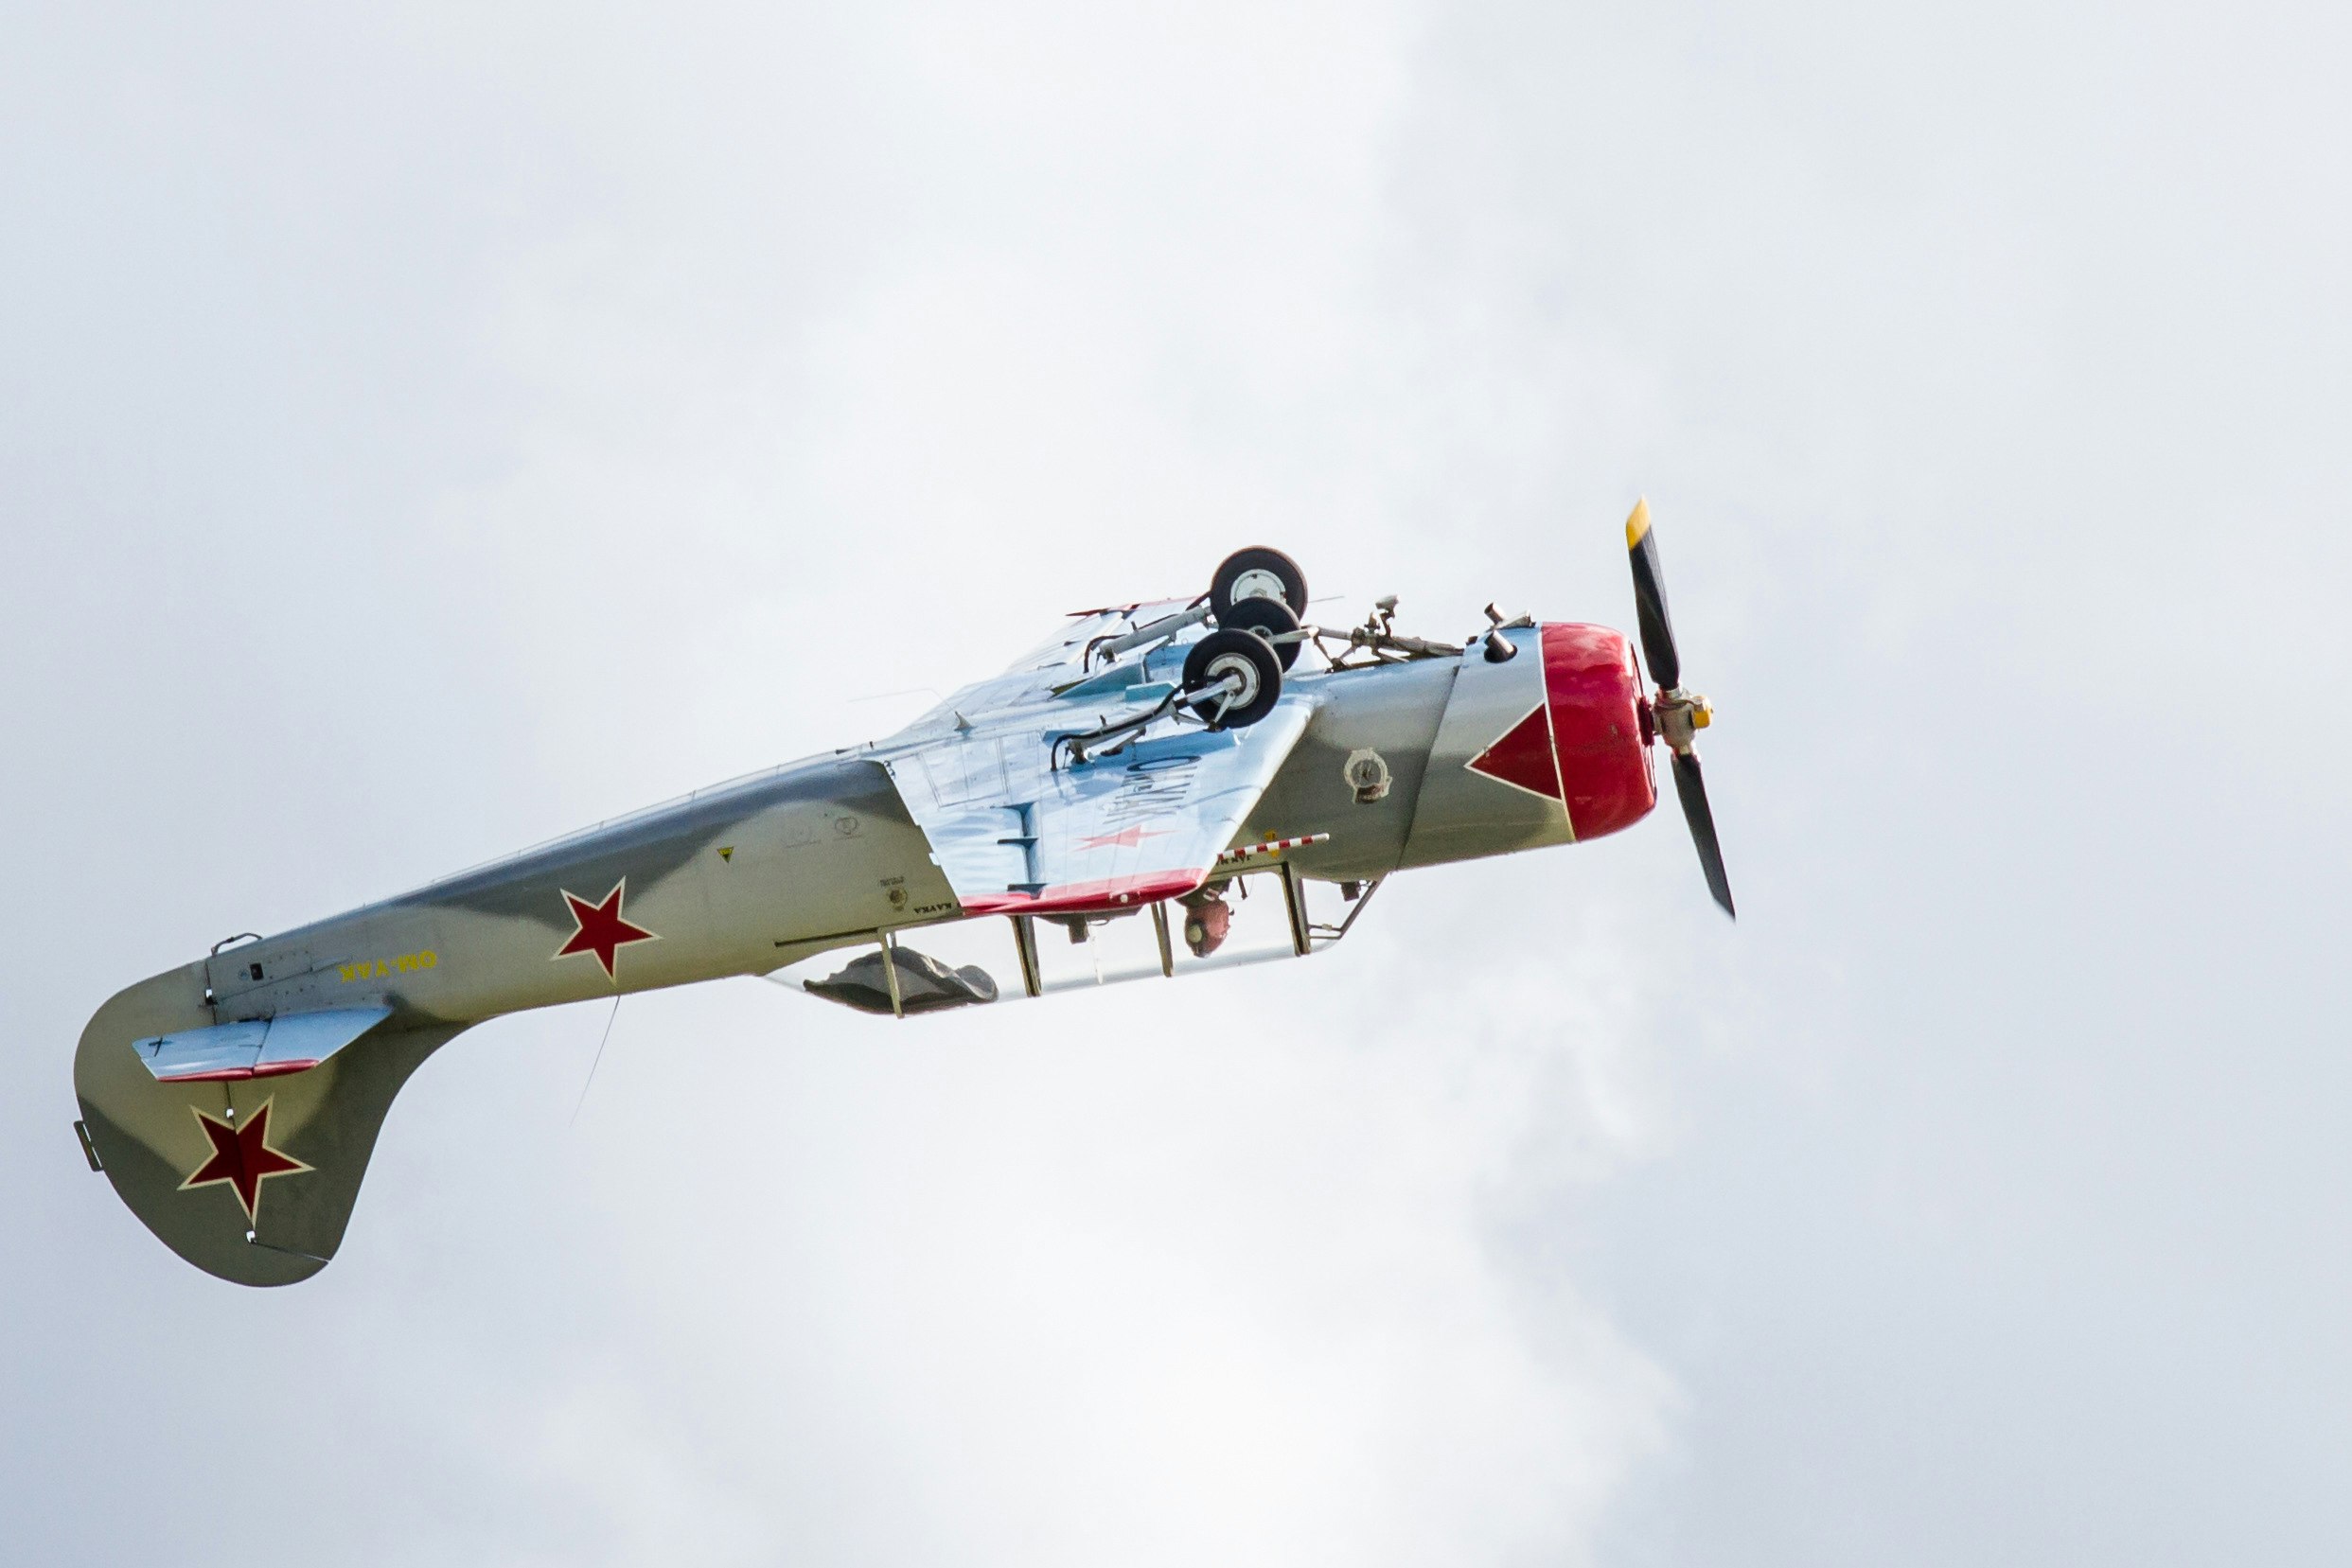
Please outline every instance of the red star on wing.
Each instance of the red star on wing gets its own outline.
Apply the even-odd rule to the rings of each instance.
[[[1136,824],[1113,833],[1082,838],[1073,847],[1081,851],[1115,847],[1137,847],[1144,837],[1165,836],[1166,830],[1151,830]]]
[[[273,1102],[265,1100],[242,1123],[218,1119],[191,1106],[213,1148],[207,1159],[182,1184],[181,1190],[225,1183],[231,1186],[251,1224],[257,1224],[257,1210],[262,1182],[270,1177],[308,1172],[314,1168],[270,1146],[267,1130]]]
[[[580,953],[593,953],[610,978],[617,980],[615,960],[618,948],[631,943],[660,939],[657,933],[629,923],[621,915],[627,880],[625,876],[595,905],[565,890],[562,894],[575,922],[575,930],[553,958],[557,959]]]

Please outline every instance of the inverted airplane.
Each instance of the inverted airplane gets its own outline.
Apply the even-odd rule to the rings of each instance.
[[[1344,936],[1388,877],[1401,870],[1597,837],[1631,826],[1656,803],[1651,747],[1661,743],[1714,901],[1734,911],[1694,742],[1709,705],[1684,687],[1646,502],[1626,524],[1647,691],[1626,636],[1602,626],[1501,615],[1460,644],[1397,633],[1392,597],[1344,630],[1306,625],[1307,581],[1286,555],[1248,548],[1225,560],[1204,595],[1088,610],[1003,674],[963,689],[897,734],[713,787],[348,913],[266,939],[248,934],[115,995],[84,1028],[74,1064],[82,1151],[136,1216],[180,1257],[222,1278],[252,1285],[291,1284],[336,1255],[384,1115],[424,1059],[474,1024],[522,1010],[733,976],[761,976],[810,996],[900,1018],[1125,979],[1176,978],[1271,957],[1306,957]]]

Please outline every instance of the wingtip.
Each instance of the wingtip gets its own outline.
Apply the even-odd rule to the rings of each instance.
[[[1624,526],[1628,550],[1637,549],[1651,529],[1651,519],[1645,496],[1637,500]]]

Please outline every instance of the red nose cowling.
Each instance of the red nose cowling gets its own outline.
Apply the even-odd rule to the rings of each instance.
[[[1579,841],[1627,828],[1653,809],[1656,800],[1648,744],[1653,730],[1629,640],[1618,631],[1595,625],[1548,623],[1540,626],[1547,696],[1561,783],[1573,833]]]

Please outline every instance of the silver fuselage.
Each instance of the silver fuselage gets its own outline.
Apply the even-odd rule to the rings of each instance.
[[[381,1116],[414,1066],[462,1030],[507,1013],[733,976],[765,974],[817,953],[967,918],[893,783],[888,763],[920,735],[909,734],[791,764],[583,831],[403,895],[198,960],[128,987],[100,1008],[82,1034],[74,1072],[88,1136],[124,1200],[173,1248],[210,1271],[251,1283],[281,1283],[313,1273],[337,1247]],[[1575,835],[1560,803],[1494,783],[1466,765],[1545,696],[1541,657],[1489,662],[1475,649],[1463,655],[1298,676],[1294,689],[1314,698],[1312,721],[1253,809],[1239,839],[1328,837],[1287,854],[1295,875],[1333,882],[1371,882],[1404,869],[1569,841]],[[292,1076],[198,1084],[159,1084],[130,1048],[133,1040],[243,1020],[360,1006],[390,1009],[390,1020],[360,1046]],[[309,1174],[272,1185],[256,1216],[218,1193],[185,1189],[207,1156],[205,1118],[250,1119],[266,1101],[270,1143],[304,1162]],[[627,928],[643,934],[603,953],[580,950],[578,902],[593,905],[625,887]],[[1348,778],[1349,759],[1370,751],[1386,765],[1388,787],[1370,800]],[[1510,633],[1532,653],[1534,629]]]

